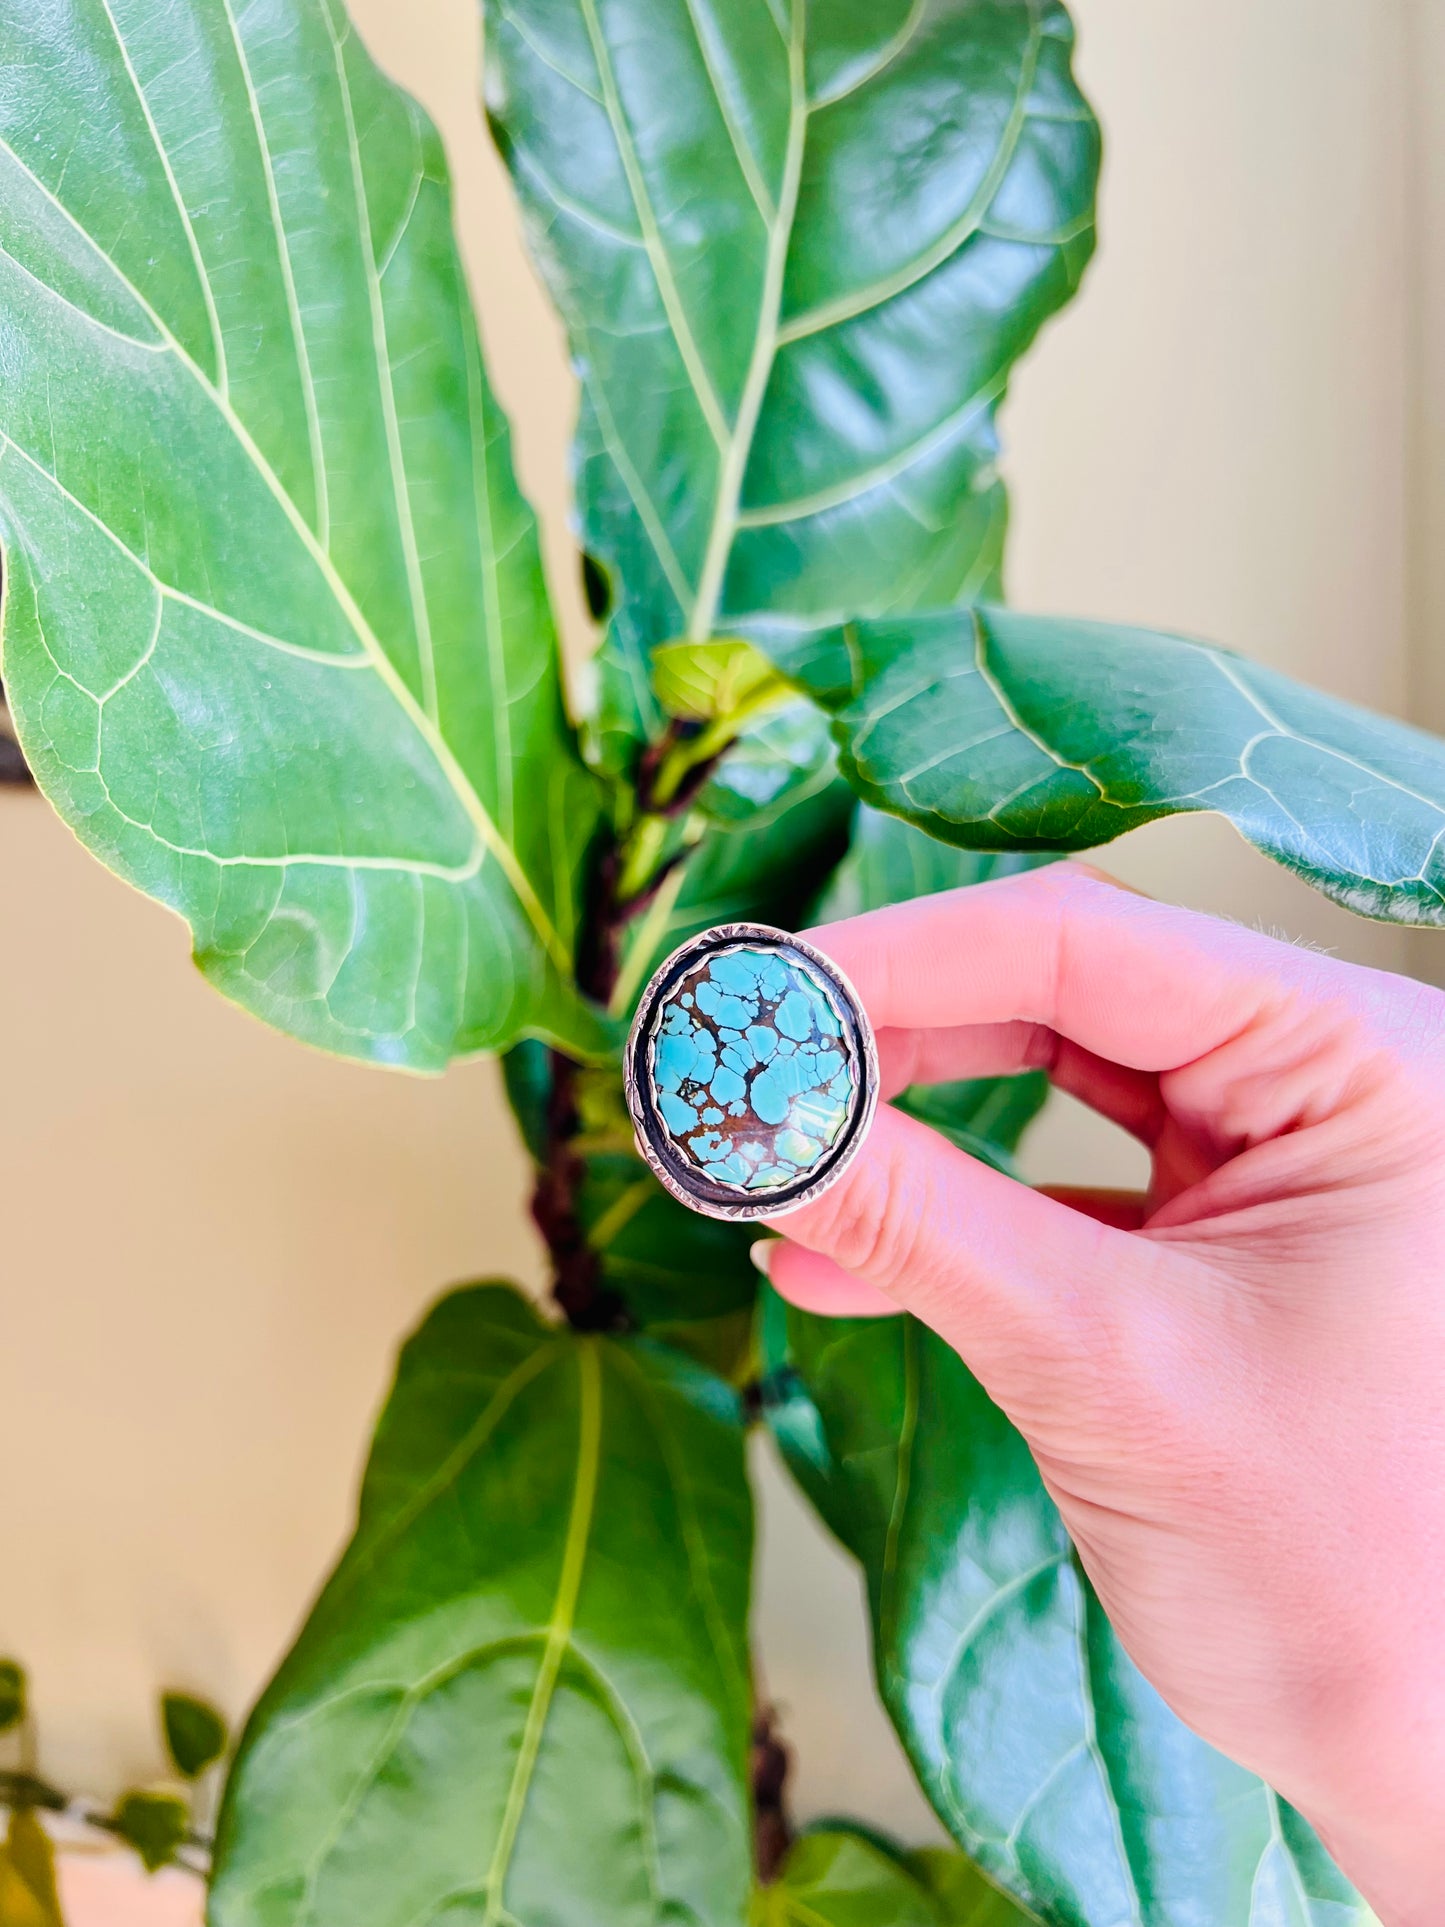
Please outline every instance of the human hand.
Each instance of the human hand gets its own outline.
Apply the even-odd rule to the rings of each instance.
[[[839,1316],[911,1310],[956,1348],[1026,1438],[1111,1620],[1136,1663],[1193,1730],[1266,1779],[1305,1813],[1388,1927],[1436,1927],[1445,1899],[1445,994],[1138,897],[1075,863],[903,904],[809,933],[852,979],[877,1030],[885,1096],[914,1084],[1038,1068],[1151,1147],[1148,1197],[1033,1192],[970,1158],[923,1125],[884,1105],[858,1161],[828,1194],[777,1222],[768,1275],[794,1304]]]

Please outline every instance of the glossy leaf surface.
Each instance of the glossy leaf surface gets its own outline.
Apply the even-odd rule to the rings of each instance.
[[[932,1804],[961,1846],[994,1880],[1051,1927],[1363,1927],[1370,1918],[1305,1824],[1260,1781],[1206,1746],[1176,1719],[1123,1652],[1082,1573],[1025,1444],[951,1349],[914,1319],[826,1320],[790,1310],[769,1292],[764,1323],[770,1421],[790,1466],[828,1524],[861,1561],[868,1583],[879,1688]]]
[[[1216,810],[1261,850],[1355,912],[1408,923],[1445,924],[1445,741],[1317,692],[1229,652],[1151,631],[1035,616],[987,606],[856,625],[804,640],[772,636],[768,648],[833,715],[844,776],[865,800],[954,844],[981,850],[1084,850],[1171,814]]]
[[[1026,1917],[1004,1896],[986,1883],[960,1854],[937,1850],[905,1856],[862,1834],[825,1825],[803,1835],[792,1848],[778,1880],[757,1894],[752,1927],[1026,1927]]]
[[[657,1927],[684,1918],[703,1927],[742,1927],[752,1875],[745,1765],[750,1701],[745,1635],[752,1525],[736,1397],[717,1378],[658,1346],[583,1337],[545,1325],[518,1292],[490,1284],[459,1291],[440,1303],[406,1347],[366,1473],[356,1535],[249,1725],[226,1793],[211,1906],[212,1927],[411,1927],[422,1919],[459,1927]]]
[[[584,540],[626,589],[609,644],[620,688],[611,705],[646,730],[658,724],[647,680],[647,651],[680,635],[695,640],[764,611],[810,622],[932,605],[978,594],[997,578],[1005,518],[994,418],[1012,363],[1075,287],[1091,249],[1099,134],[1070,74],[1071,24],[1056,0],[528,0],[485,0],[487,103],[585,382],[577,478]]]
[[[531,1030],[596,1048],[600,1031],[569,988],[576,870],[598,812],[564,717],[534,527],[512,477],[506,428],[487,384],[451,226],[446,171],[437,135],[413,102],[378,74],[336,0],[60,0],[0,12],[0,537],[5,549],[4,683],[28,762],[61,815],[107,864],[190,921],[200,967],[222,991],[268,1021],[333,1051],[425,1069]]]

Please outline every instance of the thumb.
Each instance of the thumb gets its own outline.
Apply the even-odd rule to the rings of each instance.
[[[961,1354],[993,1398],[1024,1427],[1037,1399],[1047,1408],[1086,1372],[1092,1383],[1135,1348],[1126,1342],[1139,1281],[1159,1253],[1140,1238],[1017,1183],[969,1156],[917,1120],[882,1105],[863,1150],[842,1180],[816,1201],[774,1221],[783,1239],[769,1252],[768,1275],[781,1294],[808,1308],[850,1316],[891,1309],[911,1311]]]

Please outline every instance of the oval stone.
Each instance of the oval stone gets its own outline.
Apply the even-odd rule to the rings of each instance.
[[[797,1185],[824,1163],[846,1132],[859,1090],[844,1015],[824,977],[795,950],[742,942],[707,953],[669,988],[652,1013],[646,1056],[656,1114],[673,1153],[708,1182],[751,1197]]]

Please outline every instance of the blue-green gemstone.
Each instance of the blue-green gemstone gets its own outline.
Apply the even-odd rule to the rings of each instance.
[[[654,1015],[650,1056],[655,1107],[675,1151],[706,1178],[747,1194],[782,1189],[808,1177],[838,1144],[848,1123],[857,1089],[840,1013],[821,976],[799,957],[744,943],[707,955],[667,993]]]

